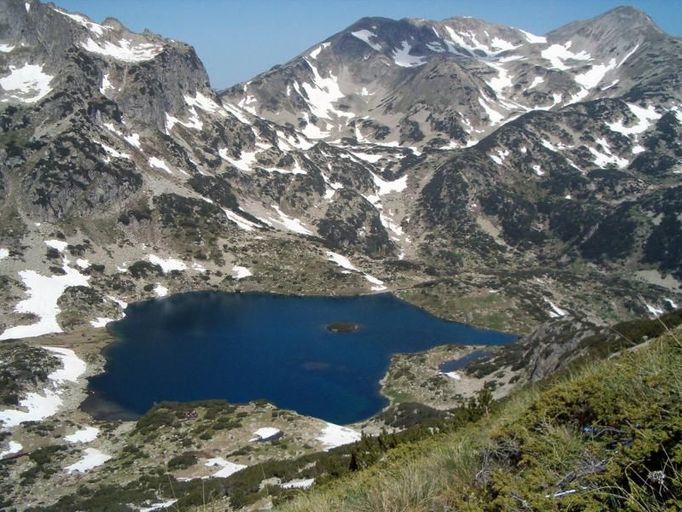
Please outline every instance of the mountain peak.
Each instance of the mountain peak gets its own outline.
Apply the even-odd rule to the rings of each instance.
[[[646,28],[660,33],[664,32],[656,24],[646,13],[631,6],[620,6],[606,12],[594,19],[597,21],[625,25],[630,28],[636,27],[641,28]]]
[[[619,6],[591,19],[578,21],[570,23],[550,32],[549,36],[558,39],[569,38],[574,34],[602,41],[606,38],[616,36],[631,39],[656,36],[664,33],[647,14],[631,6]]]

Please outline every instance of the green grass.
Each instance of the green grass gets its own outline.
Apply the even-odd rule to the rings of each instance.
[[[645,347],[606,360],[583,362],[579,368],[541,388],[526,389],[516,393],[490,415],[463,429],[390,452],[381,463],[301,494],[296,500],[280,507],[287,512],[346,511],[350,512],[429,511],[504,511],[508,510],[573,511],[622,510],[637,512],[681,510],[682,503],[682,334],[667,334]]]

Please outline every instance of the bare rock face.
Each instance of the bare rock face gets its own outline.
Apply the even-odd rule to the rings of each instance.
[[[325,215],[318,223],[318,230],[320,234],[329,244],[333,249],[358,250],[372,257],[385,257],[393,254],[393,246],[376,210],[369,201],[360,195],[352,191],[344,189],[338,192],[338,196],[328,209]]]

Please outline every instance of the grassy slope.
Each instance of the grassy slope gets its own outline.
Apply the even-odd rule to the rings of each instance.
[[[526,389],[515,394],[486,418],[462,430],[400,449],[380,464],[304,494],[281,508],[287,512],[358,511],[438,511],[442,510],[489,511],[520,510],[621,510],[644,511],[682,510],[682,334],[679,330],[674,334],[667,334],[641,348],[604,361],[588,363],[541,389]]]

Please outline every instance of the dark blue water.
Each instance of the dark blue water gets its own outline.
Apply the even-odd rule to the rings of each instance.
[[[451,372],[463,368],[472,362],[488,356],[491,352],[481,351],[474,351],[460,358],[442,363],[439,367],[440,372]]]
[[[91,379],[91,389],[99,397],[122,409],[142,414],[156,402],[165,400],[182,401],[222,398],[235,404],[264,398],[280,407],[343,424],[366,418],[380,411],[388,402],[379,394],[379,381],[385,373],[392,353],[421,351],[440,344],[499,344],[513,342],[514,336],[439,319],[388,294],[344,298],[294,297],[260,294],[234,294],[199,292],[130,305],[123,320],[112,325],[119,340],[107,349],[105,373]],[[353,333],[331,333],[325,327],[333,322],[350,322],[360,325]]]

